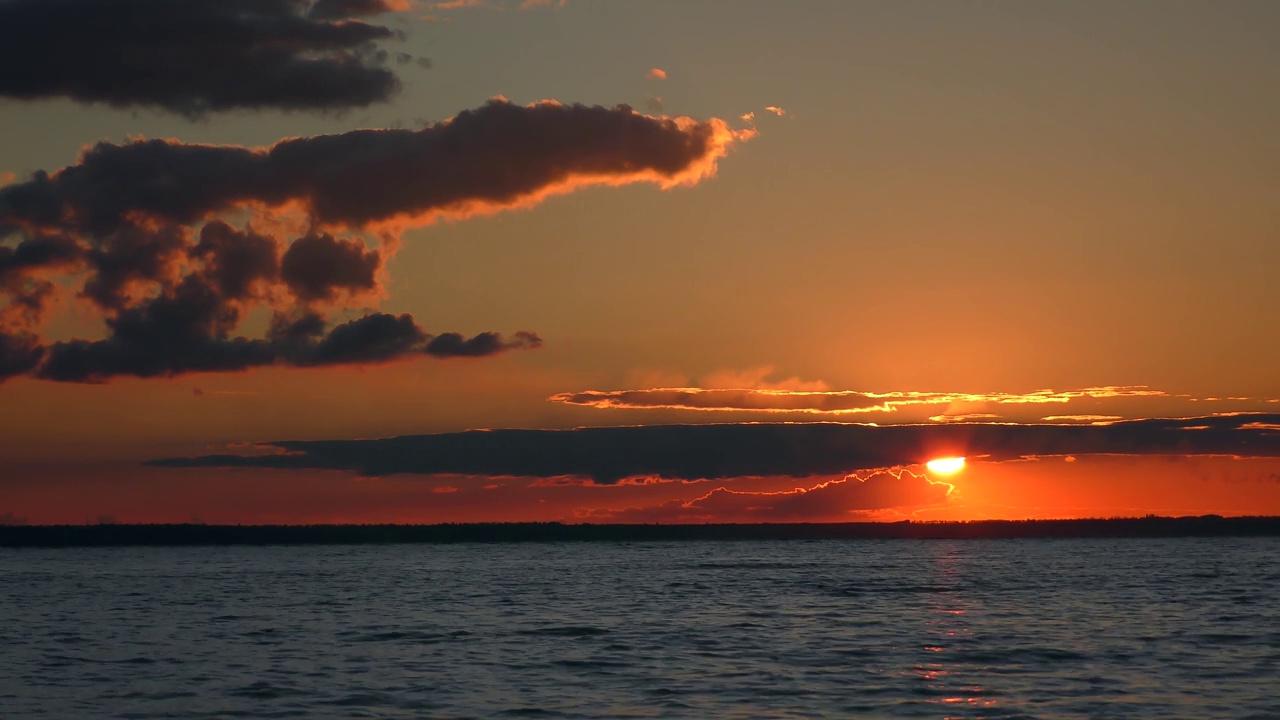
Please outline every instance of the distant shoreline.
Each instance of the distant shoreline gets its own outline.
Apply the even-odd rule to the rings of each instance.
[[[488,523],[420,525],[205,525],[199,524],[0,526],[0,548],[144,546],[299,545],[426,544],[476,543],[806,540],[965,539],[1239,537],[1280,536],[1280,517],[1211,517],[1154,517],[1113,519],[940,522],[749,524],[655,525],[536,523]]]

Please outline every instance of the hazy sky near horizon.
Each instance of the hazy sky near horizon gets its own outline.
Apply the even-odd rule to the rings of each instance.
[[[120,318],[180,292],[181,273],[214,256],[191,251],[152,277],[90,301],[80,296],[86,272],[105,274],[101,260],[72,268],[33,325],[44,359],[0,384],[0,456],[10,464],[0,485],[0,514],[37,521],[218,518],[335,519],[366,500],[373,509],[350,519],[673,519],[661,503],[677,502],[719,519],[754,518],[712,490],[782,493],[840,476],[693,478],[604,489],[535,479],[364,477],[330,469],[142,468],[144,460],[241,452],[247,443],[391,437],[467,430],[761,421],[1082,423],[1266,411],[1237,455],[1274,455],[1280,357],[1280,215],[1273,210],[1280,184],[1280,6],[1270,2],[926,2],[575,0],[532,4],[492,0],[476,3],[388,3],[391,12],[348,20],[395,31],[372,38],[402,88],[386,97],[313,107],[259,99],[183,114],[200,76],[162,101],[84,102],[11,89],[47,83],[42,69],[76,56],[79,19],[0,31],[0,134],[0,251],[44,232],[76,232],[90,258],[107,229],[79,218],[73,231],[19,205],[41,173],[95,162],[91,146],[140,141],[263,148],[298,139],[271,169],[323,150],[301,185],[345,161],[337,177],[411,154],[305,140],[363,129],[440,129],[431,165],[380,173],[386,184],[245,192],[259,205],[210,199],[194,216],[140,223],[158,236],[167,222],[190,243],[212,218],[268,234],[281,222],[279,295],[232,298],[241,315],[224,337],[256,340],[269,356],[226,372],[122,371],[124,360],[92,362],[54,345],[109,339]],[[1055,460],[976,464],[945,481],[986,503],[966,515],[930,481],[838,507],[814,520],[926,513],[945,516],[1280,511],[1280,461],[1204,457],[1173,473],[1174,460],[1125,451],[1071,463]],[[435,172],[449,189],[475,180],[475,205],[438,205],[389,232],[370,208],[419,190]],[[393,359],[386,343],[338,354],[336,328],[374,313],[413,315]],[[271,334],[272,318],[305,309],[322,314],[326,331],[302,351]],[[91,186],[93,204],[133,203],[132,182],[160,182],[138,167]],[[508,203],[488,188],[550,167]],[[190,172],[193,196],[220,183],[211,164]],[[525,107],[545,100],[603,108],[580,114]],[[313,254],[290,265],[286,243],[306,234]],[[378,257],[371,281],[350,269],[366,261],[345,238]],[[237,182],[246,187],[276,171],[252,170]],[[150,358],[171,352],[163,339],[143,348]],[[0,17],[31,2],[0,0]],[[83,202],[68,180],[61,202]],[[139,204],[113,221],[134,224]]]

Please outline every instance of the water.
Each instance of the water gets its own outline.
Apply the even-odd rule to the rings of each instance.
[[[222,548],[136,548],[0,551],[0,714],[7,718],[290,717],[919,717],[1280,718],[1280,540],[1276,539],[1178,539],[1166,540],[869,541]]]

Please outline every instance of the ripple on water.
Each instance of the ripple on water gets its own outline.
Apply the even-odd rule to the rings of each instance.
[[[145,549],[0,551],[0,701],[5,717],[584,717],[1116,717],[1276,718],[1280,701],[1280,541],[1269,539],[1166,540],[813,542]]]

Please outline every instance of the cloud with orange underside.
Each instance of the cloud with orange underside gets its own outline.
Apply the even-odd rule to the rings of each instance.
[[[720,159],[754,132],[733,130],[723,120],[648,116],[626,107],[567,105],[548,100],[522,106],[496,98],[485,105],[419,130],[359,130],[337,135],[286,139],[266,148],[185,144],[174,140],[137,140],[121,145],[101,143],[85,150],[75,165],[0,188],[0,224],[17,243],[13,250],[0,244],[0,292],[31,309],[18,321],[6,315],[0,329],[0,378],[29,373],[49,380],[100,381],[115,376],[166,377],[189,372],[236,371],[258,366],[380,362],[422,355],[474,357],[515,347],[536,348],[542,340],[524,330],[507,340],[490,331],[468,339],[453,332],[431,337],[409,316],[371,314],[342,326],[330,322],[330,310],[372,303],[384,295],[385,263],[404,228],[534,206],[549,197],[596,185],[653,184],[665,189],[694,185],[715,175]],[[43,346],[30,332],[56,285],[36,283],[53,270],[66,271],[102,313],[107,337],[100,341],[78,340]],[[242,338],[234,332],[256,306],[274,312],[268,338]]]
[[[597,522],[643,523],[756,522],[830,522],[847,521],[866,511],[890,509],[932,507],[944,505],[954,486],[902,468],[826,480],[810,486],[774,491],[743,491],[720,486],[689,500],[672,500],[652,505],[619,509],[593,509],[582,512],[581,519]]]

